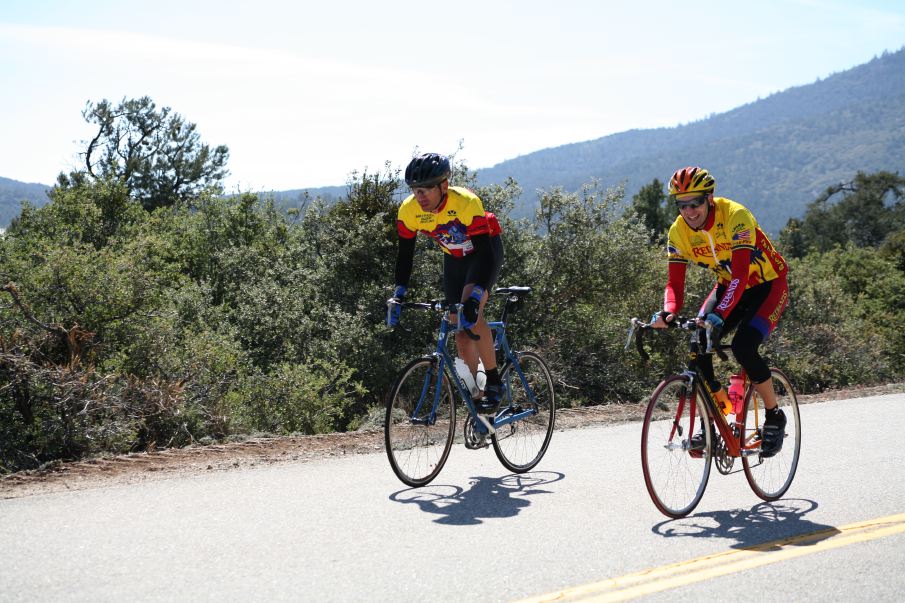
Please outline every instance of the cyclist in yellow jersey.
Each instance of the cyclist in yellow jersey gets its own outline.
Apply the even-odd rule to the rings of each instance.
[[[474,403],[483,412],[492,412],[500,403],[500,381],[491,331],[482,313],[491,287],[496,283],[503,260],[503,251],[500,226],[494,214],[485,211],[480,198],[468,189],[448,185],[451,168],[447,156],[428,152],[411,160],[405,172],[405,180],[413,194],[405,199],[398,210],[397,225],[399,244],[395,275],[396,284],[392,301],[400,301],[406,293],[411,275],[417,232],[424,232],[436,241],[444,253],[444,291],[448,302],[462,302],[461,316],[451,312],[450,321],[454,324],[462,323],[455,336],[458,353],[474,376],[481,360],[486,374],[485,396]],[[387,325],[397,325],[402,307],[392,302],[388,306]]]
[[[668,244],[668,281],[665,289],[663,310],[653,315],[652,327],[665,329],[682,308],[687,264],[694,263],[715,272],[717,282],[698,313],[699,325],[708,322],[721,333],[736,330],[732,343],[733,354],[749,375],[767,410],[762,447],[762,456],[774,456],[781,448],[786,420],[782,410],[778,408],[769,368],[758,352],[758,347],[774,329],[788,302],[787,264],[760,228],[750,210],[735,201],[714,196],[715,180],[706,169],[698,167],[687,167],[676,171],[670,180],[669,193],[680,214],[669,229]],[[713,374],[712,355],[703,355],[698,361],[717,398],[726,396]]]

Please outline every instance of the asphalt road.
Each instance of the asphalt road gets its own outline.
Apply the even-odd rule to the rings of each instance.
[[[250,600],[333,601],[498,601],[590,598],[596,600],[728,600],[742,596],[787,601],[905,601],[905,451],[905,394],[802,405],[802,456],[795,481],[783,501],[764,503],[749,490],[743,474],[713,475],[703,501],[690,517],[674,521],[660,515],[648,498],[640,468],[640,424],[558,431],[537,471],[518,476],[507,473],[490,450],[470,451],[458,444],[434,485],[410,490],[395,479],[384,453],[151,481],[140,484],[0,500],[0,601],[245,601]]]

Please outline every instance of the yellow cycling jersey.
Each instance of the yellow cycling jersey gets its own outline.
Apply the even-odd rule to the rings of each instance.
[[[769,281],[786,274],[787,264],[760,228],[749,210],[737,202],[721,197],[715,197],[711,215],[701,229],[693,230],[680,215],[670,227],[667,248],[669,262],[693,263],[713,271],[723,285],[731,281],[731,252],[736,249],[751,249],[751,256],[747,288]]]
[[[479,197],[466,188],[450,186],[448,190],[446,200],[436,212],[423,211],[413,195],[405,199],[398,210],[397,229],[400,237],[408,239],[414,238],[420,230],[435,239],[445,253],[458,257],[467,256],[475,250],[471,238],[476,235],[487,234],[494,236],[500,234],[499,225],[494,214],[485,211]]]

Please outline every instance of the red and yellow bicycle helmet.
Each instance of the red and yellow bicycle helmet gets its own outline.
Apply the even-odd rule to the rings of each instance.
[[[675,172],[671,178],[669,184],[669,195],[675,195],[697,193],[713,193],[715,186],[715,180],[706,169],[698,167],[686,167]]]

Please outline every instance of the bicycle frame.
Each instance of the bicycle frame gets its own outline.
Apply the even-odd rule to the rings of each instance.
[[[697,364],[697,359],[701,353],[698,328],[689,328],[693,321],[676,320],[680,327],[691,330],[686,369],[680,373],[688,381],[691,398],[688,402],[692,405],[690,409],[691,424],[690,429],[694,428],[695,413],[694,396],[700,395],[707,405],[710,422],[715,425],[726,445],[727,455],[731,457],[753,456],[759,453],[760,442],[744,442],[745,432],[744,418],[736,414],[734,420],[731,424],[716,403]],[[638,349],[646,356],[640,344],[640,335],[643,330],[649,329],[651,325],[645,325],[639,321],[633,324],[626,346],[630,345],[632,334],[637,333]],[[746,383],[741,405],[744,409],[744,403],[750,396],[757,395],[743,368],[741,373]],[[710,351],[709,329],[708,332],[708,349],[705,353],[716,353],[725,359],[725,351],[731,350],[731,345],[721,344]],[[684,399],[678,408],[677,417],[681,415],[684,408]],[[759,424],[757,415],[759,407],[755,406],[755,422]],[[678,422],[674,421],[674,431]]]
[[[506,334],[506,323],[502,320],[488,323],[494,335],[494,346],[496,350],[502,350],[504,365],[500,368],[503,390],[502,394],[505,399],[510,386],[513,369],[524,385],[534,407],[517,413],[508,412],[508,406],[500,409],[491,423],[475,409],[470,391],[454,367],[454,360],[449,351],[448,342],[450,332],[455,332],[455,328],[449,320],[448,313],[444,312],[442,318],[435,350],[432,354],[436,373],[433,368],[426,374],[420,399],[414,410],[411,420],[415,423],[433,424],[436,420],[436,412],[440,404],[442,387],[435,387],[429,418],[420,418],[427,391],[435,380],[439,380],[444,371],[455,385],[455,389],[471,415],[476,419],[476,426],[484,427],[488,433],[495,433],[496,428],[524,419],[537,413],[537,402],[518,361],[509,344]],[[435,310],[440,304],[434,304]]]
[[[710,420],[716,427],[725,443],[728,456],[733,457],[749,456],[758,454],[760,447],[759,442],[751,443],[742,442],[745,436],[744,419],[737,414],[731,424],[717,405],[708,389],[704,384],[704,380],[696,365],[696,358],[691,358],[690,362],[695,364],[681,373],[688,381],[692,395],[701,395],[709,410]],[[744,399],[753,394],[753,388],[749,382],[746,387]],[[692,403],[690,413],[693,427],[695,409],[693,398],[688,402]],[[679,417],[683,407],[679,407]]]
[[[504,362],[500,370],[504,399],[508,396],[507,392],[511,390],[510,382],[513,377],[511,372],[514,370],[518,378],[522,383],[533,407],[516,413],[506,413],[508,407],[497,413],[493,425],[496,428],[537,414],[538,403],[533,390],[523,372],[521,366],[506,337],[506,324],[502,320],[488,323],[495,335],[494,348],[502,351]]]

